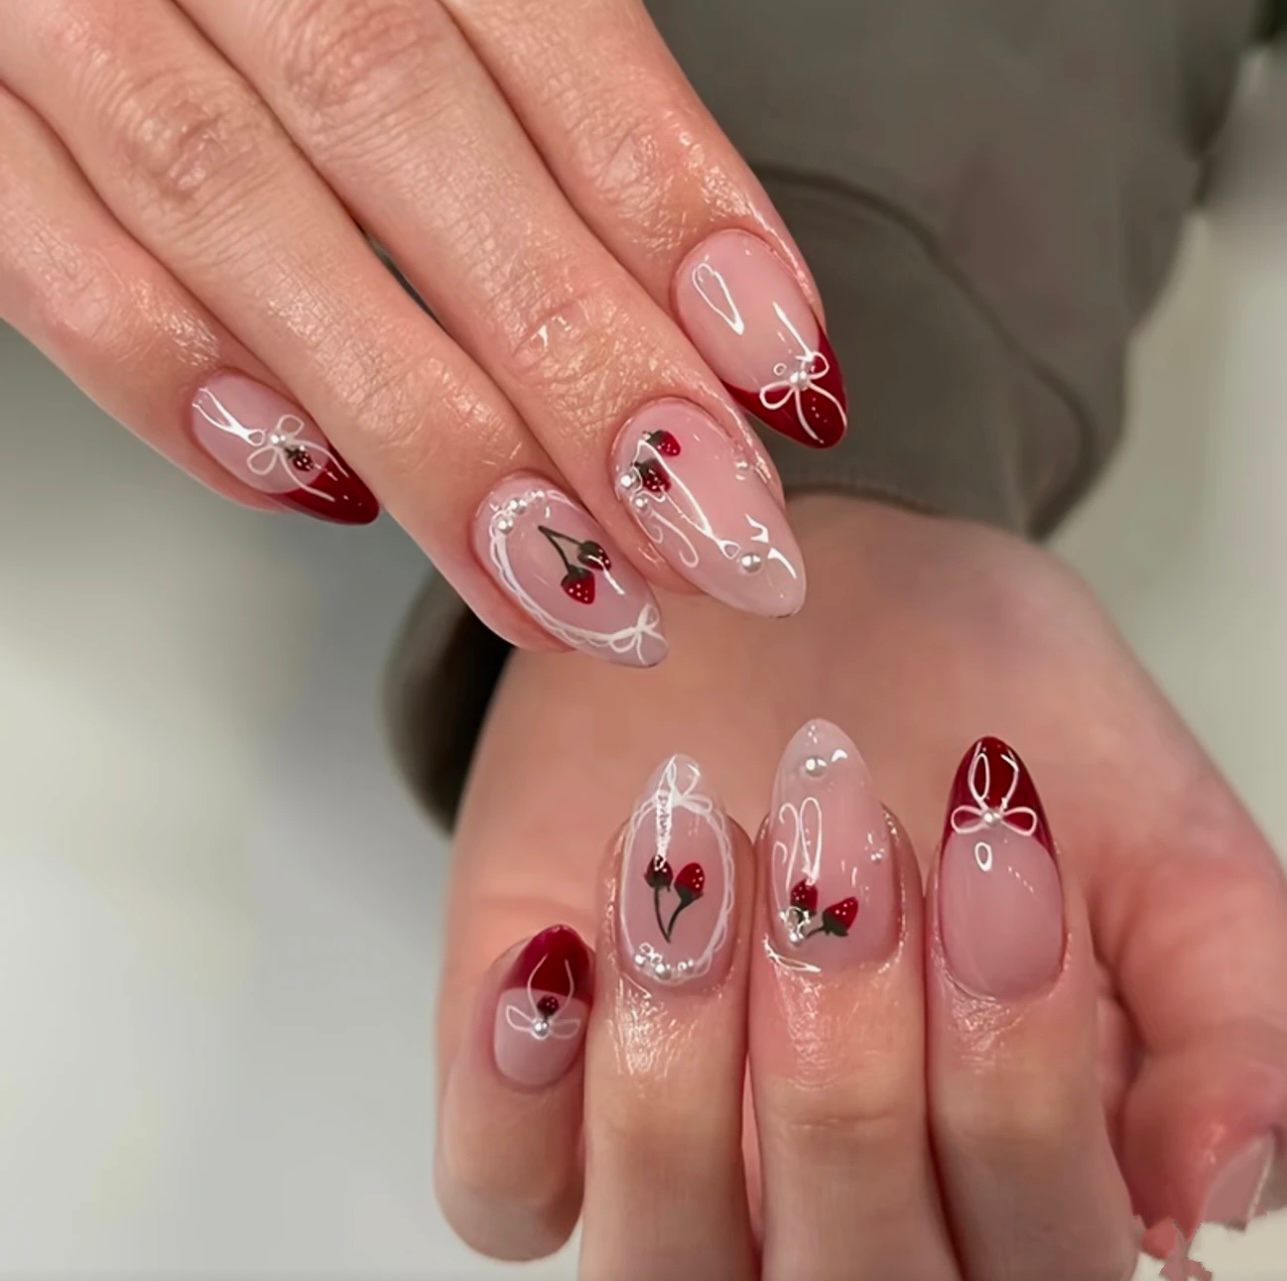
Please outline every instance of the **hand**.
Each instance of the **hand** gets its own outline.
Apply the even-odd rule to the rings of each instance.
[[[754,831],[770,789],[773,761],[796,724],[823,709],[861,744],[880,796],[902,818],[922,855],[939,847],[947,783],[965,745],[982,732],[996,732],[1017,747],[1038,780],[1068,886],[1069,952],[1057,990],[1075,974],[1076,894],[1083,894],[1099,973],[1099,1089],[1107,1136],[1136,1210],[1149,1225],[1176,1218],[1187,1233],[1208,1217],[1237,1218],[1256,1191],[1255,1158],[1278,1154],[1260,1205],[1280,1203],[1287,1086],[1287,901],[1281,869],[1252,823],[1122,645],[1082,586],[1044,553],[989,531],[839,499],[798,503],[794,514],[815,581],[809,611],[787,624],[747,624],[694,600],[672,622],[682,643],[666,669],[642,677],[539,656],[516,656],[498,695],[480,752],[460,828],[440,1035],[444,1076],[457,1056],[480,973],[504,947],[558,919],[595,934],[594,869],[599,849],[631,804],[635,780],[676,746],[697,759],[720,786],[732,816]],[[466,1238],[505,1257],[525,1257],[553,1248],[571,1228],[580,1202],[575,1177],[535,1187],[520,1163],[506,1162],[503,1174],[453,1145],[452,1113],[443,1115],[441,1166],[461,1182],[444,1184],[444,1204]],[[983,1036],[975,1062],[994,1070],[1000,1026],[957,1020],[962,1034]],[[1046,1141],[1020,1146],[1036,1170],[1068,1116],[1046,1114]],[[986,1141],[1012,1120],[981,1108],[968,1131]],[[1247,1151],[1241,1187],[1219,1177]],[[854,1118],[836,1111],[830,1129],[841,1143]],[[1068,1199],[1062,1189],[1044,1205],[1048,1224]],[[974,1224],[984,1243],[992,1221],[981,1215]],[[1099,1194],[1111,1203],[1113,1179],[1106,1173]],[[788,1026],[802,1038],[812,1034],[805,1019]],[[852,1053],[840,1035],[818,1042]],[[1026,1114],[1041,1136],[1040,1110]]]
[[[803,602],[804,576],[772,468],[733,402],[812,445],[833,444],[845,427],[844,395],[807,271],[761,188],[693,95],[637,0],[574,0],[557,8],[518,0],[0,0],[0,312],[136,433],[218,492],[258,507],[286,506],[347,524],[373,520],[382,501],[487,622],[517,645],[578,649],[627,664],[655,664],[667,648],[651,583],[698,589],[756,614],[789,615]],[[372,251],[355,220],[384,246],[442,327],[418,308]]]

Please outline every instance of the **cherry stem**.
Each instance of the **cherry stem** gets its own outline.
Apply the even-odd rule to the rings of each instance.
[[[576,543],[579,547],[579,542],[569,536],[561,534],[543,525],[538,526],[539,531],[555,549],[567,571],[571,571],[573,567],[562,547],[562,542],[569,542]]]
[[[670,942],[675,924],[678,917],[688,904],[684,903],[681,899],[681,901],[672,914],[664,932],[666,940]]]
[[[654,902],[655,916],[660,930],[665,941],[670,942],[670,933],[662,917],[660,896],[661,892],[660,886],[654,884]]]

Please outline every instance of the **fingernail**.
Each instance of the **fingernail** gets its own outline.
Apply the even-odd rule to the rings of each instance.
[[[546,1088],[562,1078],[574,1062],[583,1044],[592,994],[592,969],[590,952],[577,933],[568,926],[554,926],[533,937],[522,950],[506,978],[499,998],[494,1033],[494,1057],[499,1072],[514,1083],[527,1088]]]
[[[486,499],[474,523],[475,553],[501,588],[544,630],[573,649],[625,665],[650,667],[664,659],[668,649],[656,600],[647,583],[589,514],[561,490],[535,476],[518,476],[503,481]]]
[[[893,951],[898,937],[901,908],[898,877],[890,831],[867,766],[852,741],[835,725],[815,719],[798,731],[785,750],[775,781],[768,835],[774,941],[780,953],[823,968],[848,962],[885,960]]]
[[[1008,1001],[1032,995],[1054,980],[1062,964],[1065,934],[1062,888],[1049,829],[1032,778],[1014,750],[996,738],[985,738],[969,750],[959,767],[950,797],[939,875],[940,924],[945,957],[959,983],[977,994]]]
[[[628,422],[618,438],[613,455],[616,491],[646,536],[673,568],[700,590],[733,607],[758,615],[780,617],[796,613],[803,604],[806,586],[803,559],[786,518],[763,479],[714,420],[691,402],[666,398],[649,404]]]
[[[847,427],[846,395],[835,354],[794,274],[765,241],[745,231],[729,230],[713,234],[686,257],[676,277],[675,304],[681,323],[698,350],[740,403],[769,426],[802,444],[823,449],[837,444]]]
[[[731,832],[722,806],[707,786],[699,766],[689,758],[674,755],[656,772],[635,808],[624,835],[617,896],[619,943],[625,969],[652,990],[681,986],[701,988],[716,985],[727,972],[732,943],[734,876]]]
[[[303,410],[276,391],[241,373],[222,370],[204,382],[195,392],[190,409],[192,432],[204,451],[240,481],[289,508],[335,523],[357,525],[373,522],[381,511],[376,499]]]
[[[1233,1228],[1244,1229],[1261,1209],[1260,1201],[1275,1159],[1276,1145],[1273,1137],[1265,1135],[1247,1144],[1223,1165],[1214,1178],[1203,1206],[1202,1222],[1220,1224]]]

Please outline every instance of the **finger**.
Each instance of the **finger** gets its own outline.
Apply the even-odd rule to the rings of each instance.
[[[574,0],[561,6],[556,24],[540,0],[446,0],[576,208],[594,231],[660,304],[672,308],[694,344],[741,403],[768,425],[807,446],[826,447],[839,441],[848,422],[840,369],[821,323],[821,308],[801,256],[760,185],[694,93],[638,0]]]
[[[656,601],[626,554],[598,525],[589,541],[608,550],[613,579],[586,565],[567,569],[530,518],[507,528],[504,509],[546,491],[559,519],[584,512],[558,481],[557,471],[494,386],[415,304],[369,249],[350,216],[284,136],[265,106],[173,7],[136,0],[71,6],[63,0],[33,7],[0,0],[7,38],[0,47],[0,74],[55,129],[101,198],[127,230],[292,388],[307,417],[326,424],[327,436],[489,625],[518,644],[542,633],[559,643],[638,665],[657,661],[665,646],[655,638]],[[231,380],[213,374],[187,392],[191,430],[221,452],[250,444],[245,465],[293,476],[290,432],[279,399],[237,370]],[[589,601],[569,590],[585,569],[605,588]],[[639,646],[617,644],[631,628]]]
[[[580,1275],[588,1281],[699,1277],[713,1281],[749,1281],[754,1267],[740,1145],[746,1041],[747,950],[753,897],[748,842],[728,820],[695,761],[675,756],[661,766],[645,790],[620,840],[601,937],[596,1001],[588,1041],[585,1125],[587,1171]]]
[[[957,1273],[940,1208],[928,1139],[924,1075],[922,895],[914,853],[881,806],[866,766],[853,743],[835,725],[813,720],[794,737],[781,759],[763,843],[763,946],[753,947],[750,1012],[750,1050],[764,1199],[763,1277],[767,1280],[850,1278],[886,1281],[951,1281]]]
[[[533,1259],[553,1252],[567,1239],[579,1215],[581,1190],[580,1144],[583,1076],[582,1052],[593,989],[591,954],[574,930],[561,926],[545,930],[498,960],[483,978],[472,1022],[447,1076],[437,1140],[436,1186],[445,1217],[466,1242],[484,1254],[511,1260]]]
[[[1040,1276],[1055,1281],[1122,1281],[1134,1272],[1136,1249],[1130,1201],[1110,1143],[1100,1098],[1095,959],[1086,912],[1068,862],[1058,856],[1034,784],[1016,753],[996,739],[984,739],[966,754],[953,785],[943,846],[932,883],[928,967],[929,1092],[934,1141],[953,1230],[966,1275],[1008,1281]]]
[[[212,0],[183,0],[211,38],[251,80],[316,168],[390,253],[437,317],[512,403],[581,500],[623,547],[638,544],[641,531],[680,578],[736,608],[772,617],[794,613],[803,602],[804,580],[798,549],[738,413],[682,333],[575,214],[488,73],[437,0],[280,0],[246,9]]]
[[[1123,1161],[1142,1217],[1150,1225],[1175,1221],[1190,1238],[1202,1222],[1245,1223],[1255,1212],[1287,1205],[1287,940],[1287,882],[1262,835],[1208,763],[1200,760],[1148,819],[1146,846],[1133,858],[1106,859],[1096,867],[1096,935],[1142,1043],[1144,1064],[1127,1095],[1123,1118]],[[1147,1242],[1169,1248],[1169,1232]]]
[[[285,507],[339,523],[364,524],[379,514],[374,497],[307,416],[273,385],[273,376],[148,253],[126,234],[87,185],[59,141],[28,107],[0,88],[0,316],[27,336],[100,404],[170,460],[226,497],[266,510]],[[300,423],[294,445],[317,464],[306,473],[295,467],[264,473],[246,465],[252,448],[224,449],[220,436],[186,432],[175,409],[194,386],[209,385],[213,370],[235,366],[257,380],[260,396]]]

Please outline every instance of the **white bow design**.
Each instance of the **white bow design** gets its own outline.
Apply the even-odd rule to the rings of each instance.
[[[769,411],[781,410],[793,399],[797,419],[803,431],[816,442],[821,439],[814,430],[805,413],[803,397],[808,391],[831,401],[840,417],[842,425],[847,427],[847,417],[844,407],[836,396],[819,384],[831,371],[831,363],[823,353],[804,341],[798,330],[777,302],[774,308],[780,321],[790,332],[801,348],[801,352],[788,361],[776,363],[773,370],[776,380],[762,387],[758,396],[761,404]]]
[[[565,960],[564,965],[568,986],[567,994],[557,1010],[547,1015],[540,1010],[533,989],[533,980],[540,967],[534,968],[527,982],[526,995],[530,1013],[512,1004],[506,1006],[505,1017],[507,1025],[517,1031],[526,1033],[537,1040],[555,1039],[560,1040],[572,1039],[581,1031],[582,1019],[574,1017],[568,1018],[562,1017],[575,992],[575,982],[570,964]]]
[[[1037,813],[1031,806],[1011,806],[1020,778],[1020,769],[1017,759],[1006,752],[1000,758],[1010,767],[1011,777],[1006,792],[996,809],[989,806],[987,799],[991,789],[991,762],[982,747],[976,749],[968,774],[968,786],[975,804],[962,803],[952,810],[949,821],[952,830],[959,834],[974,834],[1000,825],[1017,834],[1030,837],[1035,835],[1039,821]],[[989,843],[980,840],[975,847],[975,857],[981,869],[988,872],[992,865],[993,850]]]

